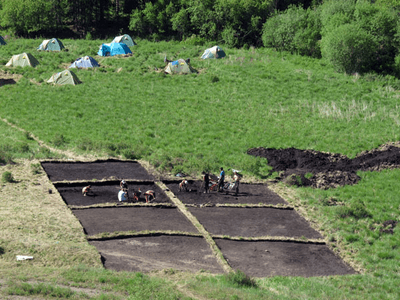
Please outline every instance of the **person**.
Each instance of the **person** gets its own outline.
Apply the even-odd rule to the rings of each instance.
[[[203,172],[204,175],[203,176],[204,192],[205,193],[209,193],[209,176],[208,172]]]
[[[218,191],[221,192],[223,191],[224,183],[225,175],[225,173],[222,166],[220,169],[221,172],[220,173],[218,184]]]
[[[139,201],[141,193],[141,189],[139,187],[138,191],[133,191],[133,200],[137,202],[138,201]]]
[[[181,183],[180,181],[179,187],[179,191],[183,191],[183,190],[187,192],[188,190],[188,181],[184,179]]]
[[[91,190],[91,186],[89,185],[87,186],[86,186],[82,188],[82,192],[83,196],[86,196],[88,192],[89,193]]]
[[[146,199],[146,203],[150,203],[148,202],[154,200],[156,196],[154,191],[152,190],[147,190],[144,194]]]
[[[239,172],[235,171],[234,174],[233,178],[235,191],[235,192],[236,197],[239,193],[239,184],[241,177],[238,173]]]
[[[121,189],[125,189],[128,190],[128,186],[125,180],[122,180],[120,183],[120,187]]]
[[[120,202],[127,201],[128,199],[128,193],[126,189],[121,188],[118,194],[118,199]]]

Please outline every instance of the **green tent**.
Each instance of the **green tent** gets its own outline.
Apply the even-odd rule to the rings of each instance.
[[[23,54],[13,55],[12,57],[6,65],[8,67],[9,67],[22,66],[20,67],[30,66],[34,67],[39,64],[38,60],[29,53],[21,53]]]
[[[115,37],[113,41],[110,43],[123,43],[127,45],[128,47],[132,47],[132,46],[136,45],[132,38],[127,34],[126,34],[119,36]]]
[[[38,50],[57,51],[61,51],[64,47],[63,43],[59,40],[57,38],[53,38],[48,40],[43,40],[43,41],[39,46],[37,49]]]
[[[189,65],[188,60],[180,59],[178,59],[178,60],[170,62],[169,61],[164,71],[165,73],[172,74],[186,74],[195,73],[196,71]]]
[[[46,82],[62,85],[67,84],[75,85],[81,83],[81,82],[76,75],[76,74],[68,70],[66,70],[52,75],[50,79]]]
[[[0,36],[0,45],[6,45],[6,43],[3,38],[4,37]]]

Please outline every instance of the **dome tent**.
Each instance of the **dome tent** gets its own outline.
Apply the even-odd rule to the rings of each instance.
[[[100,66],[97,61],[93,58],[89,56],[85,56],[77,59],[73,62],[69,68],[87,68],[98,67]]]
[[[51,78],[46,82],[51,83],[58,84],[62,85],[67,84],[75,85],[81,83],[81,82],[76,75],[76,74],[68,70],[66,70],[52,75]]]
[[[38,60],[29,53],[21,53],[23,54],[13,55],[12,57],[6,65],[8,67],[12,67],[19,66],[23,67],[28,66],[34,67],[38,65],[39,64]]]
[[[164,72],[170,74],[185,74],[196,73],[196,71],[189,65],[188,60],[180,59],[178,59],[178,60],[170,62],[169,61],[166,67],[165,66]]]
[[[136,45],[136,44],[133,40],[128,34],[126,34],[119,36],[115,37],[113,41],[110,43],[123,43],[127,45],[129,47]]]
[[[39,46],[37,49],[37,50],[54,51],[60,51],[65,48],[62,42],[56,38],[53,38],[48,40],[43,40],[43,41]]]
[[[108,44],[102,44],[97,54],[101,56],[111,56],[118,55],[131,54],[132,52],[126,44],[122,43],[112,43]]]
[[[218,46],[214,46],[214,47],[207,49],[206,49],[201,57],[202,59],[215,58],[217,59],[222,58],[226,56],[225,52]]]

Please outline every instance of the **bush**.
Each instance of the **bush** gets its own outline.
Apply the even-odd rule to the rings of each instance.
[[[58,147],[64,145],[66,141],[64,136],[61,134],[55,134],[55,135],[52,141],[53,144]]]
[[[329,60],[339,72],[346,72],[348,75],[356,72],[366,72],[371,69],[373,54],[377,51],[378,46],[372,35],[367,32],[356,24],[346,24],[340,26],[336,29],[332,30],[323,37],[321,42],[322,46],[322,56]]]
[[[227,281],[228,282],[232,284],[237,286],[252,287],[257,287],[257,284],[254,279],[250,277],[240,270],[236,270],[238,271],[227,273],[229,274],[224,275]]]
[[[339,206],[337,212],[340,218],[352,217],[351,216],[357,219],[366,218],[371,217],[371,215],[367,210],[364,203],[360,200],[351,203],[350,205],[346,206]]]
[[[2,182],[7,183],[7,182],[10,183],[14,182],[14,179],[11,172],[6,171],[6,173],[5,171],[2,175]]]
[[[319,57],[321,56],[319,43],[318,42],[321,38],[321,27],[319,14],[319,10],[304,9],[300,7],[291,6],[284,12],[276,15],[267,20],[263,27],[262,40],[265,47],[270,47],[280,51],[289,51],[292,53],[297,53],[314,57]]]

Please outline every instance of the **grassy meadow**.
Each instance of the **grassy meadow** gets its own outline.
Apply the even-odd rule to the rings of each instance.
[[[387,170],[380,172],[359,172],[362,179],[357,185],[327,190],[291,187],[270,183],[271,188],[287,200],[323,234],[331,248],[358,271],[358,275],[307,278],[297,277],[276,277],[256,279],[257,287],[249,286],[228,275],[190,274],[169,270],[147,274],[137,273],[118,273],[102,269],[96,249],[87,244],[77,221],[65,206],[58,194],[45,193],[52,186],[38,166],[39,159],[67,157],[39,144],[32,135],[54,148],[82,155],[147,160],[160,171],[172,174],[183,172],[196,176],[206,169],[217,174],[219,166],[243,170],[246,180],[265,180],[269,170],[266,160],[246,155],[246,150],[253,147],[296,148],[339,153],[353,157],[365,150],[370,150],[388,142],[400,140],[399,79],[371,74],[336,74],[327,62],[266,49],[231,49],[222,47],[228,56],[221,60],[199,60],[204,49],[215,44],[198,45],[190,40],[181,43],[138,40],[131,57],[96,57],[99,45],[112,40],[62,40],[68,50],[57,53],[35,51],[42,39],[11,39],[6,46],[0,46],[0,76],[18,78],[17,83],[0,87],[0,118],[27,131],[21,131],[4,122],[0,121],[0,175],[10,171],[15,180],[0,182],[0,296],[17,295],[53,298],[90,299],[125,299],[128,293],[131,299],[187,299],[191,298],[208,299],[397,299],[399,294],[400,267],[399,258],[400,233],[397,225],[392,234],[384,232],[383,223],[389,220],[400,221],[399,170]],[[46,83],[52,74],[64,70],[77,58],[85,55],[93,56],[102,67],[91,70],[74,70],[82,84],[75,86],[54,86]],[[165,75],[162,71],[165,56],[169,59],[190,58],[192,67],[199,73],[188,75]],[[8,68],[4,66],[12,55],[30,51],[41,63],[35,68]],[[22,252],[36,257],[33,261],[16,262],[14,257]]]

